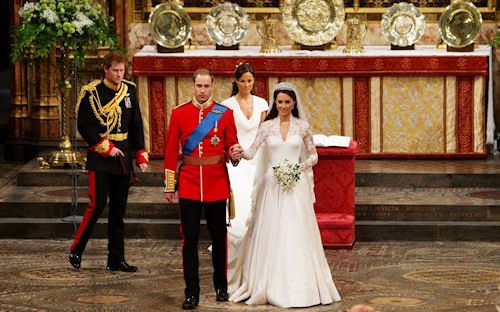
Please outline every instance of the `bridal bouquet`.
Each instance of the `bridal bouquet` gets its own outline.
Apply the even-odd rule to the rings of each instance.
[[[276,166],[272,167],[274,176],[279,185],[286,191],[292,190],[296,182],[300,180],[300,174],[299,165],[288,160],[289,159],[284,159]]]

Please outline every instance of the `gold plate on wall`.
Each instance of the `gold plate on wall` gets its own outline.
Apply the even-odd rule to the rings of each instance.
[[[452,3],[448,6],[440,17],[439,26],[440,35],[444,42],[449,46],[457,48],[465,47],[474,42],[475,39],[479,33],[481,27],[482,21],[481,13],[479,11],[472,3],[461,1]]]
[[[154,8],[149,17],[149,23],[150,31],[154,39],[162,46],[168,48],[177,48],[182,46],[187,42],[191,35],[192,28],[191,27],[191,21],[188,15],[184,10],[182,6],[176,3],[170,2],[166,2],[158,5]]]
[[[419,9],[410,3],[404,2],[400,2],[391,6],[383,16],[381,22],[381,27],[382,33],[391,44],[402,47],[410,46],[419,40],[425,31],[425,20],[424,16]]]
[[[344,5],[342,0],[285,0],[283,7],[282,17],[284,26],[291,39],[298,43],[309,46],[319,46],[331,42],[336,36],[344,23],[345,17]]]

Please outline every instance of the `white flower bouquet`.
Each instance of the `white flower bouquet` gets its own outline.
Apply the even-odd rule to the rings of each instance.
[[[58,47],[62,50],[72,54],[78,65],[83,65],[85,60],[85,49],[106,46],[113,50],[119,48],[119,40],[112,23],[113,17],[105,14],[97,0],[41,0],[34,2],[27,0],[18,12],[22,20],[20,24],[14,26],[12,34],[12,45],[11,58],[14,63],[26,57],[27,52],[33,52],[34,58],[47,57],[52,47]]]
[[[296,183],[296,182],[300,180],[300,174],[299,165],[288,160],[289,159],[284,159],[277,166],[273,166],[273,173],[275,178],[277,182],[286,192],[292,190]]]

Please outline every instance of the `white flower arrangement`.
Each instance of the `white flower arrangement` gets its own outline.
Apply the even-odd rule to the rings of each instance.
[[[71,53],[79,66],[84,64],[85,49],[106,46],[113,50],[119,48],[119,41],[112,24],[114,18],[105,14],[97,0],[40,0],[33,2],[28,0],[18,11],[19,15],[22,19],[21,23],[14,26],[12,34],[12,43],[11,60],[15,62],[26,57],[27,52],[32,52],[34,58],[47,57],[52,47],[58,47],[67,54]]]
[[[274,176],[278,184],[282,187],[285,192],[292,190],[296,183],[296,182],[300,180],[300,175],[301,173],[298,164],[292,162],[285,158],[276,166],[272,166]]]

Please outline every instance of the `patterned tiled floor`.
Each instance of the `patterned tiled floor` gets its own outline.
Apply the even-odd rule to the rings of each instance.
[[[0,311],[178,311],[183,300],[183,289],[180,241],[140,239],[126,241],[127,261],[140,267],[140,271],[135,273],[107,272],[104,267],[106,259],[106,240],[91,240],[83,259],[81,270],[72,269],[66,259],[70,240],[0,240]],[[291,310],[296,311],[345,311],[356,304],[363,303],[373,306],[378,311],[434,311],[497,311],[500,307],[500,243],[446,242],[393,242],[373,243],[357,242],[352,250],[325,250],[337,288],[342,296],[342,301],[331,305]],[[211,267],[210,254],[205,248],[209,242],[200,242],[200,273],[202,290],[199,311],[280,311],[281,309],[267,305],[257,306],[248,306],[243,303],[216,303],[211,285]]]

